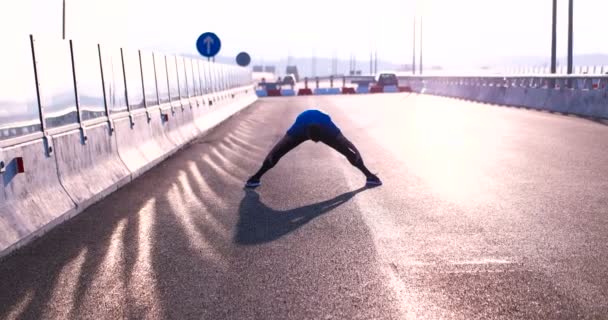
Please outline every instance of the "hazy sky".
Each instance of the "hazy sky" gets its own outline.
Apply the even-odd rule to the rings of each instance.
[[[290,53],[295,56],[311,56],[313,51],[319,56],[331,57],[335,53],[346,60],[352,51],[362,60],[367,59],[370,46],[375,45],[378,49],[380,58],[399,63],[410,63],[414,0],[333,1],[323,0],[293,1],[265,0],[261,1],[147,0],[67,0],[67,36],[74,39],[86,38],[103,43],[111,42],[132,47],[172,52],[195,52],[195,42],[198,35],[206,31],[215,31],[223,40],[222,55],[232,56],[242,50],[250,52],[255,60],[283,58]],[[419,0],[417,13],[423,16],[425,61],[430,64],[478,61],[516,55],[548,56],[550,52],[551,0]],[[27,36],[28,32],[41,36],[61,37],[61,0],[0,0],[0,32],[4,43],[14,37]],[[608,0],[575,0],[575,53],[608,53],[608,43],[605,39],[605,28],[602,24],[608,12]],[[559,0],[558,53],[565,56],[567,47],[567,0]]]

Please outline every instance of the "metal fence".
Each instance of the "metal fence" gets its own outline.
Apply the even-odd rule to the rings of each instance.
[[[110,121],[114,117],[130,116],[131,111],[165,105],[183,108],[190,98],[252,84],[252,76],[249,69],[234,66],[213,63],[200,59],[144,51],[69,40],[37,38],[31,35],[10,44],[10,49],[4,50],[0,66],[0,143],[6,144],[8,140],[19,138],[24,139],[32,135],[47,135],[49,130],[77,124],[82,127],[92,122]]]
[[[608,76],[604,75],[557,75],[545,74],[543,75],[519,75],[467,76],[403,76],[399,77],[400,84],[407,85],[418,90],[429,87],[436,86],[484,87],[524,88],[561,89],[586,90],[608,90]]]

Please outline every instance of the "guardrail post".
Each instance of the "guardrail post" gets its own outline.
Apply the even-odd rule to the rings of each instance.
[[[305,77],[304,80],[305,89],[308,89],[308,77]]]
[[[186,97],[188,98],[189,106],[190,104],[190,109],[193,109],[192,104],[190,100],[191,96],[188,80],[188,73],[186,63],[186,58],[182,57],[183,65],[183,70],[185,78]],[[180,98],[180,103],[181,101],[181,96]]]
[[[334,77],[332,74],[330,77],[330,88],[333,88],[334,78]]]
[[[175,65],[176,69],[176,74],[178,93],[178,100],[181,107],[182,112],[183,111],[185,110],[183,105],[181,102],[182,99],[181,94],[182,93],[180,81],[179,76],[179,66],[177,56],[174,56]]]
[[[71,39],[69,40],[70,48],[70,60],[72,64],[72,79],[74,87],[74,102],[76,105],[76,120],[78,121],[78,125],[80,129],[80,137],[82,140],[82,144],[86,144],[88,139],[86,133],[82,124],[82,113],[80,109],[80,99],[78,99],[78,86],[76,78],[76,65],[74,62],[74,46]]]
[[[200,59],[196,59],[197,69],[198,73],[198,77],[199,81],[198,80],[199,88],[199,95],[202,97],[204,93],[203,92],[203,83],[201,75],[201,68]],[[202,99],[204,105],[206,104],[204,99]]]
[[[47,156],[53,153],[52,139],[48,135],[46,123],[44,113],[44,107],[43,107],[40,95],[40,85],[38,77],[38,72],[36,56],[35,51],[35,41],[33,35],[30,34],[30,41],[33,63],[35,86],[38,104],[38,108],[41,128],[41,132],[43,133],[43,138]]]
[[[319,76],[315,77],[316,87],[318,90],[319,86],[319,77],[317,77]]]
[[[120,48],[121,56],[121,61],[123,77],[124,86],[125,90],[124,95],[125,93],[125,98],[127,109],[129,116],[131,127],[134,127],[135,123],[134,122],[134,118],[131,111],[130,102],[129,104],[128,89],[127,82],[125,65],[123,48]]]
[[[141,50],[138,50],[139,65],[140,69],[140,73],[142,89],[144,107],[146,111],[146,114],[148,122],[152,121],[151,120],[151,115],[148,109],[147,102],[147,101],[144,78],[143,67],[142,59],[141,54]]]
[[[103,63],[101,48],[101,44],[97,44],[98,53],[100,68],[101,80],[103,95],[105,113],[108,121],[109,129],[111,135],[114,131],[114,127],[109,108],[108,99],[106,92],[105,81]]]
[[[77,119],[81,135],[81,140],[83,144],[86,144],[88,138],[86,134],[85,128],[82,121],[82,114],[79,101],[79,96],[78,92],[77,79],[75,63],[73,47],[73,42],[70,38],[69,43],[70,55],[71,61],[73,82],[75,98],[75,102],[77,114]]]
[[[165,66],[165,71],[167,82],[167,87],[169,100],[169,104],[172,115],[176,114],[175,113],[175,109],[173,105],[172,98],[171,86],[170,81],[168,64],[167,55],[162,55],[164,56]]]
[[[157,104],[159,107],[161,103],[160,100],[160,94],[159,92],[157,72],[156,65],[156,60],[154,52],[151,52],[154,72],[155,85],[156,93]]]
[[[346,87],[346,76],[342,76],[342,86],[343,88]]]

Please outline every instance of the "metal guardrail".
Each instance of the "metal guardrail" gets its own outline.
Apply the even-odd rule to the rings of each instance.
[[[565,88],[584,90],[591,90],[608,89],[608,75],[596,75],[574,74],[570,75],[558,74],[494,74],[447,75],[411,75],[407,76],[401,75],[397,76],[400,86],[408,86],[412,88],[421,88],[433,84],[448,84],[466,86],[512,87],[531,88],[552,88],[556,89]],[[340,86],[342,83],[367,85],[375,82],[375,76],[347,76],[303,77],[303,81],[308,80],[309,87],[319,87],[315,84],[321,82],[325,82],[333,80],[336,86]]]
[[[36,38],[31,35],[7,50],[6,58],[0,61],[0,85],[3,89],[0,93],[0,147],[7,146],[49,135],[49,130],[55,132],[68,130],[75,126],[84,130],[89,123],[112,122],[113,118],[132,117],[132,112],[147,112],[149,108],[168,105],[172,108],[179,107],[182,100],[251,84],[253,80],[249,69],[175,55],[168,55],[134,49],[112,47],[104,45],[57,39]]]
[[[401,84],[408,86],[415,92],[426,94],[456,98],[496,105],[512,106],[574,115],[596,119],[608,119],[608,76],[602,75],[551,75],[506,76],[458,76],[454,77],[438,76],[411,76],[400,79]]]
[[[505,87],[538,88],[548,88],[557,89],[564,88],[584,90],[592,90],[607,89],[608,81],[608,75],[562,75],[550,74],[540,75],[534,74],[532,75],[489,75],[477,76],[473,75],[461,76],[442,76],[438,75],[430,76],[402,76],[398,78],[403,83],[417,87],[420,86],[424,87],[429,84],[447,84],[467,86],[482,86]]]

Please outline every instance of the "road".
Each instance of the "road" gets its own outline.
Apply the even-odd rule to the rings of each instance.
[[[584,119],[528,110],[469,103],[459,100],[410,94],[387,94],[355,96],[312,96],[263,99],[125,187],[0,263],[0,319],[407,319],[605,319],[608,314],[608,179],[608,126]],[[252,192],[241,187],[298,113],[309,107],[319,107],[330,113],[343,132],[359,147],[368,166],[385,181],[382,187],[363,189],[364,179],[342,156],[319,143],[307,142],[283,158],[262,180],[264,185]]]

